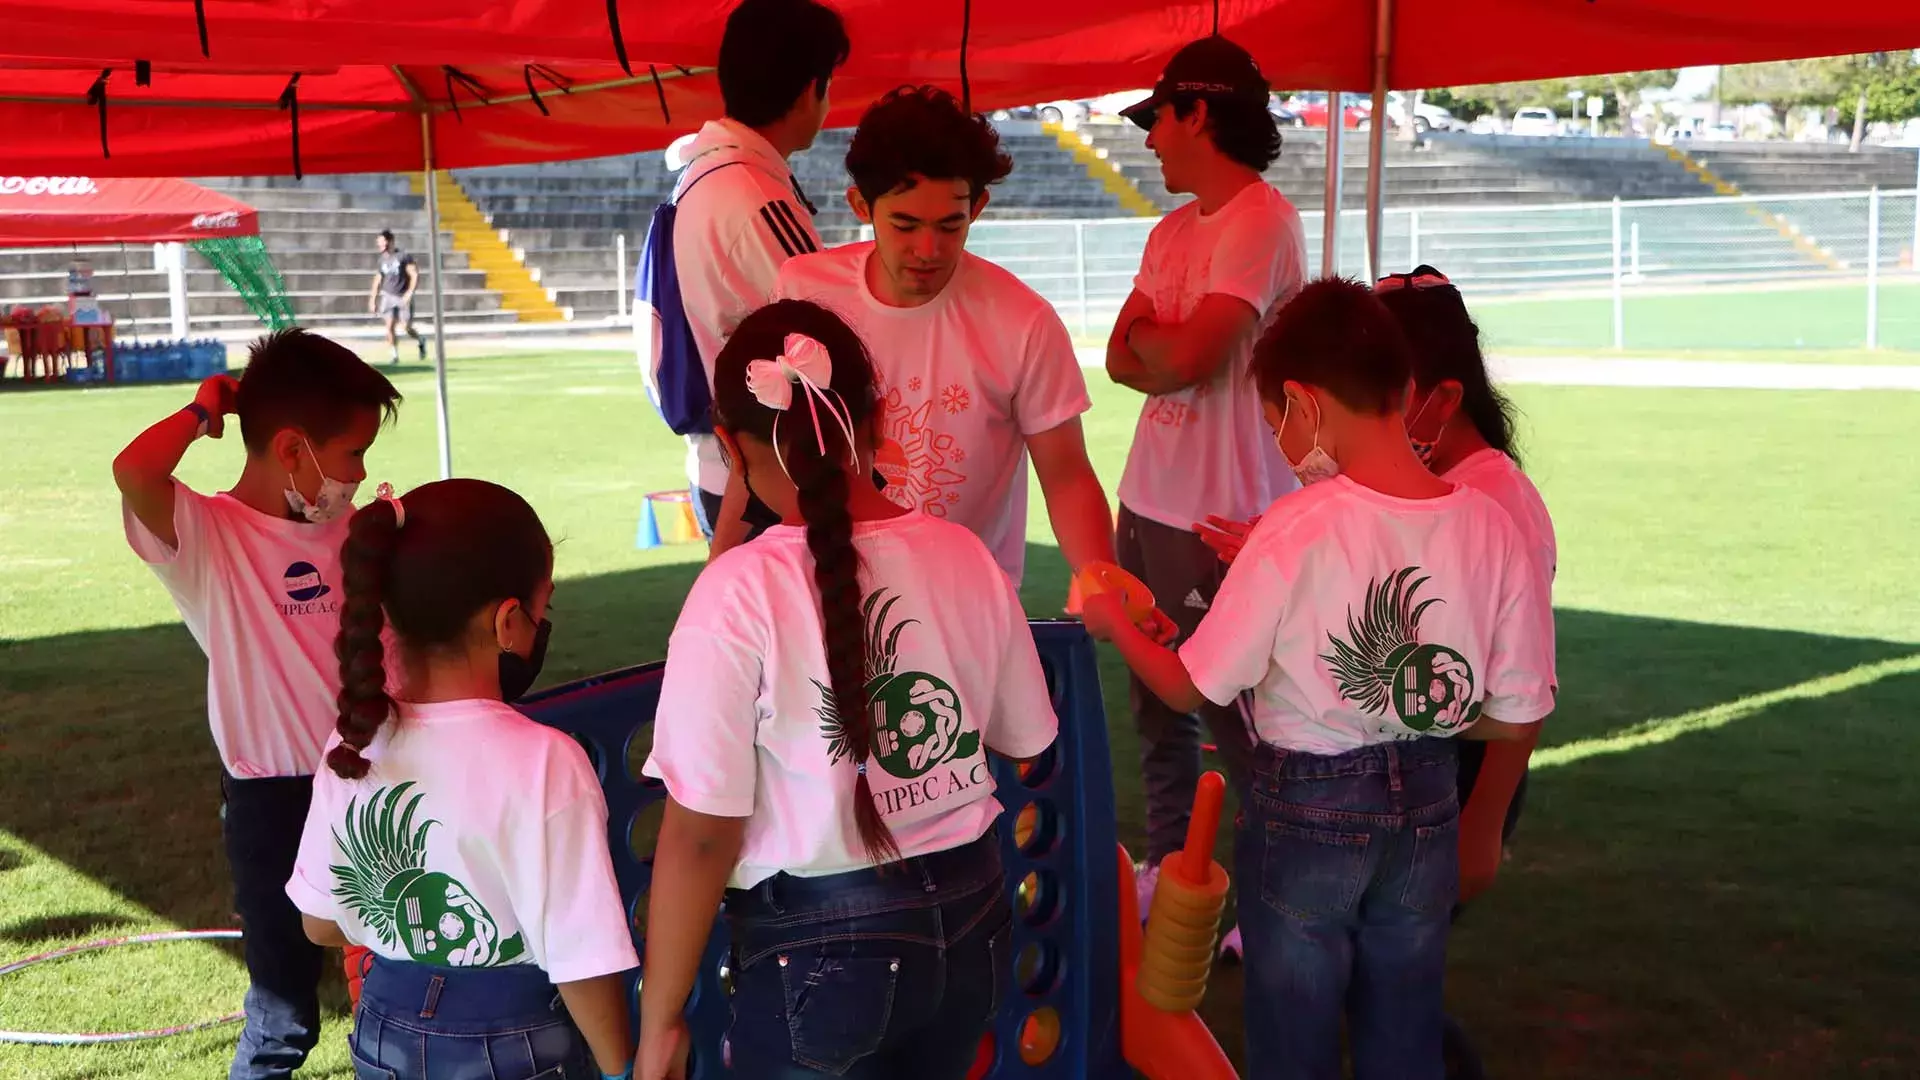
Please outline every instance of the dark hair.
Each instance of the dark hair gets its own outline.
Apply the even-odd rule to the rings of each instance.
[[[382,229],[378,234],[379,237],[387,241],[391,244],[395,238],[391,229]]]
[[[1307,284],[1279,310],[1254,347],[1252,373],[1263,399],[1277,403],[1283,399],[1283,382],[1290,380],[1327,390],[1350,410],[1383,415],[1403,406],[1406,387],[1411,374],[1410,349],[1397,321],[1366,286],[1345,278],[1326,277]]]
[[[327,754],[326,765],[342,778],[357,779],[365,775],[369,765],[361,753],[394,709],[388,693],[382,628],[390,623],[402,649],[424,650],[458,643],[474,614],[490,603],[511,598],[527,605],[551,571],[552,543],[534,510],[521,496],[502,486],[476,479],[450,479],[422,485],[401,497],[405,525],[399,525],[393,503],[379,498],[354,513],[342,551],[344,597],[335,648],[342,685],[337,698],[339,743]]]
[[[300,429],[316,445],[344,433],[358,409],[378,409],[384,423],[394,419],[401,396],[388,379],[351,350],[327,338],[295,327],[275,331],[256,340],[250,348],[248,363],[240,377],[235,406],[245,447],[252,453],[264,452],[275,433],[288,427]]]
[[[1204,99],[1208,107],[1206,131],[1218,151],[1232,160],[1263,173],[1281,155],[1282,139],[1275,119],[1264,103],[1210,96]],[[1177,118],[1184,119],[1192,114],[1201,96],[1189,94],[1176,94],[1170,100]]]
[[[783,415],[759,403],[747,387],[747,365],[783,354],[787,335],[802,334],[826,346],[832,365],[831,391],[843,403],[855,432],[869,428],[878,404],[875,373],[863,342],[855,331],[831,311],[809,301],[780,300],[756,310],[738,325],[714,363],[714,421],[737,436],[750,436],[777,447],[798,494],[822,612],[825,651],[834,706],[854,762],[862,768],[856,779],[855,821],[866,853],[879,863],[897,860],[900,850],[873,802],[865,766],[871,751],[873,723],[865,688],[868,635],[859,579],[860,561],[853,539],[846,438],[836,421],[821,416],[824,449],[806,418],[805,390],[796,387],[793,406],[775,439],[775,421]]]
[[[966,112],[952,94],[933,86],[902,86],[885,94],[865,111],[846,155],[846,169],[869,207],[882,197],[914,182],[914,175],[930,179],[968,181],[970,198],[977,201],[990,185],[1005,179],[1013,169],[1012,157],[1000,149],[998,133],[984,115]]]
[[[1410,285],[1379,293],[1379,299],[1400,324],[1411,346],[1414,383],[1423,392],[1446,380],[1458,381],[1462,388],[1461,407],[1486,443],[1518,462],[1513,433],[1516,411],[1510,399],[1492,384],[1481,347],[1479,332],[1458,290],[1450,284],[1430,284],[1417,287]],[[1432,266],[1421,265],[1408,277],[1441,276]]]
[[[743,0],[728,17],[719,50],[718,77],[726,116],[755,129],[774,123],[789,113],[809,86],[824,96],[834,71],[849,59],[850,43],[839,13],[813,0]]]

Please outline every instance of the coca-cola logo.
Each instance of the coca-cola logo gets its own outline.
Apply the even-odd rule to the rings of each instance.
[[[240,216],[237,212],[227,211],[218,213],[196,215],[191,222],[191,227],[195,229],[213,230],[235,229],[239,224]]]
[[[34,196],[45,194],[78,196],[92,194],[98,190],[92,178],[65,176],[46,177],[0,176],[0,195],[19,194]]]

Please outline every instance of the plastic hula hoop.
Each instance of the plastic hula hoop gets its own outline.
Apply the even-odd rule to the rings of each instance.
[[[95,1033],[56,1033],[0,1030],[0,1042],[46,1045],[94,1045],[155,1039],[230,1024],[244,1019],[244,1012],[235,1012],[219,1018],[187,1024],[138,1031]],[[30,966],[84,952],[126,945],[189,940],[222,939],[239,939],[243,936],[238,929],[171,931],[107,939],[71,946],[32,956],[0,966],[0,978]]]

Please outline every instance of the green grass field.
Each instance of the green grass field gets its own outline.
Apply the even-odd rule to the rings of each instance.
[[[1693,351],[1764,350],[1862,350],[1866,344],[1867,292],[1864,285],[1791,285],[1777,288],[1754,287],[1731,291],[1645,292],[1630,287],[1624,294],[1623,313],[1626,349],[1669,356]],[[1587,351],[1613,348],[1612,299],[1602,294],[1568,298],[1498,300],[1476,299],[1474,312],[1491,349]],[[1879,362],[1916,362],[1912,353],[1920,348],[1920,280],[1906,273],[1888,276],[1879,287]],[[1856,354],[1846,362],[1862,362]]]
[[[1518,387],[1528,461],[1560,528],[1560,709],[1547,727],[1525,820],[1500,885],[1462,920],[1454,941],[1449,997],[1501,1079],[1910,1077],[1920,1073],[1913,984],[1920,948],[1911,925],[1920,851],[1910,834],[1920,803],[1913,704],[1920,692],[1920,572],[1911,532],[1920,515],[1920,395],[1559,388]],[[230,923],[214,756],[204,723],[204,663],[157,583],[124,547],[107,462],[128,437],[188,397],[179,386],[0,395],[5,460],[0,527],[0,962],[102,935]],[[641,493],[681,484],[681,449],[651,415],[623,353],[457,361],[451,376],[457,471],[507,482],[530,498],[558,538],[559,622],[548,667],[550,682],[659,656],[700,552],[631,548]],[[0,980],[0,1028],[74,1031],[166,1026],[236,1008],[245,978],[231,949],[182,944],[135,948],[47,965]],[[234,1032],[231,1028],[123,1048],[0,1047],[0,1077],[57,1080],[133,1077],[187,1080],[223,1074]],[[406,488],[435,474],[430,377],[415,368],[400,378],[410,403],[372,454],[372,476]],[[1121,671],[1108,656],[1104,671],[1123,841],[1140,839],[1139,786]],[[1116,483],[1136,413],[1131,395],[1100,386],[1088,426],[1097,465]],[[1037,510],[1026,598],[1035,615],[1059,610],[1065,573]],[[346,1080],[344,993],[336,984],[321,1049],[304,1075]],[[237,474],[239,446],[234,440],[197,446],[182,472],[206,491]],[[1239,973],[1220,971],[1204,1011],[1223,1043],[1238,1051]]]

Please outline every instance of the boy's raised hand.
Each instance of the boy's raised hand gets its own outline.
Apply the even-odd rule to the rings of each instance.
[[[195,395],[195,402],[207,411],[206,434],[213,439],[222,437],[224,429],[224,417],[236,411],[238,380],[227,374],[218,374],[208,378],[201,383]]]

